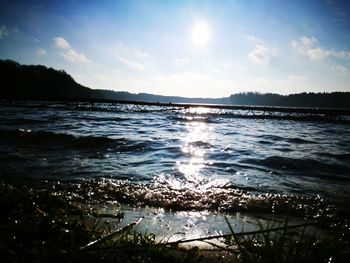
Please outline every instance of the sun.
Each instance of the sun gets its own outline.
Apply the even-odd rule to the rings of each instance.
[[[193,27],[191,33],[192,42],[197,46],[202,47],[206,46],[210,38],[210,29],[208,24],[204,22],[197,22]]]

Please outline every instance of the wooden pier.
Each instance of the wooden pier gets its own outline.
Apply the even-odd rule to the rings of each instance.
[[[129,101],[119,100],[78,99],[65,99],[63,100],[37,101],[2,101],[0,105],[7,105],[23,107],[63,107],[71,109],[84,110],[118,112],[131,112],[158,113],[162,112],[167,113],[178,113],[200,115],[216,115],[237,118],[275,119],[296,120],[302,120],[337,121],[350,123],[350,109],[318,108],[293,107],[257,106],[232,105],[224,104],[192,104],[182,103],[160,102]]]

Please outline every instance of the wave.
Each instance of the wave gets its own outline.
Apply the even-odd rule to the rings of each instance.
[[[262,139],[258,142],[262,144],[267,144],[277,142],[286,142],[292,144],[314,144],[315,142],[311,140],[308,140],[296,137],[288,138],[290,137],[280,137],[282,136],[267,134],[269,135],[263,134],[265,135],[260,135],[256,137],[260,139]]]
[[[339,160],[341,160],[350,161],[350,153],[342,153],[338,154],[323,152],[319,152],[318,154],[319,156],[323,156],[333,158]]]
[[[285,140],[285,138],[275,135],[269,134],[262,134],[264,135],[259,135],[255,137],[260,138],[263,140],[273,141],[277,141],[279,142]]]
[[[186,122],[190,123],[195,122],[212,123],[220,123],[220,120],[209,115],[201,114],[203,115],[186,114],[184,115],[170,115],[169,114],[168,119],[172,121],[183,122],[187,123]]]
[[[325,162],[321,160],[316,160],[307,158],[303,159],[291,158],[279,156],[271,156],[264,159],[251,158],[242,160],[242,163],[250,164],[254,165],[258,167],[265,167],[272,170],[283,171],[283,173],[291,173],[295,175],[300,175],[308,177],[320,177],[329,179],[333,179],[350,180],[350,167],[339,164]]]
[[[157,144],[156,142],[150,143],[129,140],[122,138],[114,139],[106,137],[92,136],[76,136],[71,134],[59,133],[47,131],[27,130],[19,129],[17,130],[0,130],[0,139],[3,143],[18,144],[37,145],[44,148],[57,148],[65,150],[66,149],[91,149],[95,150],[104,149],[114,149],[119,152],[144,150]]]
[[[209,149],[215,146],[213,146],[209,143],[201,141],[192,141],[194,142],[190,142],[189,141],[188,146],[195,147],[203,148],[208,149]]]
[[[80,121],[81,120],[88,121],[99,122],[103,123],[103,124],[107,122],[119,122],[130,121],[130,118],[116,117],[118,116],[105,117],[93,115],[83,115],[78,117]]]
[[[35,124],[33,125],[42,124],[47,124],[51,122],[50,120],[35,119],[29,118],[17,118],[15,119],[2,119],[1,124],[4,125],[24,125]]]
[[[59,187],[55,187],[56,192],[61,187],[69,188],[69,190],[65,189],[66,193],[71,194],[74,199],[79,199],[82,201],[97,202],[116,201],[131,204],[137,206],[149,206],[160,207],[177,211],[192,210],[202,210],[226,212],[231,213],[241,211],[255,213],[280,213],[287,212],[291,215],[307,215],[317,214],[321,211],[329,211],[329,205],[324,202],[318,197],[313,197],[286,195],[267,193],[256,195],[252,194],[244,189],[240,188],[221,180],[213,181],[200,185],[196,185],[166,177],[157,179],[153,184],[135,184],[121,180],[105,179],[100,179],[81,184],[65,184],[60,183]]]
[[[284,140],[292,144],[313,144],[315,143],[314,141],[298,138],[287,138]]]

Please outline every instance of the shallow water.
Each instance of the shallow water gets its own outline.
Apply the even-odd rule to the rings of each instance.
[[[168,209],[200,211],[204,210],[233,212],[242,209],[252,212],[269,210],[277,204],[292,198],[294,202],[309,200],[313,205],[324,198],[335,202],[350,203],[350,130],[348,125],[328,123],[299,121],[228,118],[224,116],[196,115],[176,113],[123,113],[80,111],[66,109],[36,109],[9,107],[2,106],[0,110],[0,170],[3,177],[22,177],[42,180],[59,181],[63,183],[84,185],[78,192],[87,198],[93,196],[121,202],[132,205],[149,205]],[[90,180],[98,178],[104,178],[96,183]]]

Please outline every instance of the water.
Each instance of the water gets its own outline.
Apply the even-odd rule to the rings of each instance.
[[[348,125],[317,122],[304,122],[281,120],[238,119],[219,116],[160,113],[122,113],[79,111],[64,109],[37,109],[9,107],[1,106],[0,111],[0,170],[3,178],[15,177],[43,181],[60,181],[63,185],[80,186],[73,189],[75,194],[87,199],[113,200],[129,205],[151,206],[179,211],[223,211],[231,213],[236,211],[261,212],[273,212],[283,203],[314,206],[325,199],[337,203],[350,204],[350,130]]]

